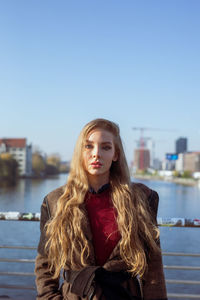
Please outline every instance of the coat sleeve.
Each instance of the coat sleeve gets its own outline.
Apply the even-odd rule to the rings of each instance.
[[[63,299],[63,298],[60,291],[59,290],[59,278],[55,279],[52,279],[52,275],[49,269],[47,256],[45,250],[46,237],[45,230],[45,225],[49,218],[49,214],[48,209],[46,204],[47,198],[45,198],[41,207],[40,234],[40,240],[38,246],[38,254],[36,258],[35,267],[36,280],[37,294],[37,300],[45,300],[50,299],[59,300]]]
[[[143,283],[143,292],[144,300],[157,300],[155,299],[163,300],[167,300],[167,295],[165,281],[163,268],[162,255],[160,250],[160,253],[150,253],[148,263],[148,269],[146,274],[145,275],[145,279]],[[156,225],[157,225],[157,220],[156,222],[158,206],[159,198],[158,193],[152,190],[148,198],[149,205],[151,213]],[[158,239],[158,244],[160,248],[160,242]]]

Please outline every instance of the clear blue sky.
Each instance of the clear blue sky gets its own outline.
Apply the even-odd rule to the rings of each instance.
[[[167,129],[176,131],[146,131],[145,135],[156,140],[156,155],[162,159],[165,152],[174,152],[174,140],[182,135],[188,137],[190,150],[200,150],[200,33],[200,0],[169,0],[165,1],[155,0],[138,1],[130,0],[125,1],[113,0],[90,1],[44,0],[0,0],[0,137],[27,137],[28,141],[48,154],[59,152],[65,161],[71,158],[75,142],[80,130],[85,123],[97,117],[107,118],[117,122],[120,126],[128,161],[132,160],[133,150],[139,137],[139,131],[132,131],[133,126]]]

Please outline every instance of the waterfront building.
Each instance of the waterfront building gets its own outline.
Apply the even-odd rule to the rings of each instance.
[[[181,137],[177,139],[176,142],[176,152],[177,154],[182,153],[188,152],[187,151],[187,138]]]
[[[184,170],[184,155],[185,155],[184,153],[180,153],[179,155],[178,153],[178,159],[176,161],[175,166],[175,170],[178,172],[183,172]]]
[[[18,168],[20,177],[21,176],[27,176],[27,177],[32,175],[32,145],[28,145],[26,139],[27,138],[1,138],[0,141],[0,153],[10,153],[14,159],[18,162]]]
[[[150,167],[152,168],[154,167],[155,153],[155,141],[151,138],[146,138],[146,146],[145,148],[149,149],[150,155]]]
[[[134,152],[134,168],[137,170],[145,170],[149,168],[150,166],[150,153],[149,149],[144,149],[140,148],[142,149],[135,149]]]
[[[162,169],[165,170],[174,170],[175,168],[177,158],[178,160],[178,155],[175,153],[166,153],[165,155],[165,159],[162,164]]]
[[[162,168],[162,162],[157,158],[156,157],[153,161],[153,169],[156,170],[161,170]]]
[[[165,159],[162,161],[162,170],[167,171],[171,171],[175,169],[175,160],[171,160]]]
[[[200,152],[189,152],[184,154],[184,171],[189,171],[193,173],[194,172],[199,172],[200,170]]]

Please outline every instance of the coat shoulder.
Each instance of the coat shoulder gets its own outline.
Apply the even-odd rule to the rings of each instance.
[[[136,190],[143,192],[148,198],[150,195],[152,190],[144,184],[140,183],[138,183],[132,182],[132,187],[134,192],[134,189],[138,189]]]
[[[141,183],[132,183],[133,194],[135,189],[135,191],[136,191],[146,198],[147,204],[153,217],[156,218],[158,210],[159,198],[159,197],[158,193],[154,190]]]
[[[57,188],[46,195],[46,198],[48,198],[48,201],[52,201],[60,197],[63,193],[65,189],[65,185],[62,186]]]
[[[49,211],[50,216],[54,215],[55,213],[58,199],[61,197],[64,192],[65,188],[65,185],[62,186],[57,188],[46,195],[44,199],[44,202],[47,207],[47,208]]]

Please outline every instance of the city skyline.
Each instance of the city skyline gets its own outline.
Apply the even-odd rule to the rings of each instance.
[[[153,155],[153,158],[152,156],[154,149],[155,146],[152,147],[152,145],[150,146],[144,142],[144,144],[142,148],[140,148],[140,140],[137,140],[137,145],[133,150],[133,151],[142,149],[146,149],[150,150],[150,159],[158,159],[161,161],[168,159],[165,157],[168,155],[177,155],[180,153],[200,152],[200,150],[190,150],[178,152],[176,150],[177,141],[183,138],[187,140],[188,143],[188,139],[185,137],[178,137],[174,142],[174,151],[170,152],[170,153],[166,151],[163,157],[160,157]],[[42,148],[38,145],[35,145],[30,142],[30,146],[33,147],[33,153],[36,152],[38,152],[45,156],[49,156],[55,154],[55,155],[58,154],[61,158],[62,160],[62,156],[60,152],[59,151],[55,152],[48,152],[44,150],[46,149],[40,149]],[[0,137],[0,142],[4,140],[24,140],[28,141],[28,138],[26,137],[16,137],[12,138],[10,137]],[[148,137],[148,141],[150,139],[153,144],[155,144],[155,142],[153,139],[149,138]],[[132,159],[133,160],[129,162],[131,166],[132,165],[134,158],[134,154],[132,158]],[[144,139],[145,141],[145,136]]]
[[[155,139],[155,157],[162,159],[166,153],[175,152],[175,140],[182,136],[188,138],[188,151],[200,151],[200,130],[199,126],[200,96],[199,76],[200,64],[199,54],[200,48],[199,28],[200,24],[199,14],[200,8],[200,1],[171,0],[166,2],[154,1],[101,2],[85,1],[70,2],[62,1],[46,1],[21,1],[2,1],[0,13],[0,40],[1,44],[0,55],[1,64],[0,75],[1,88],[0,93],[1,114],[0,119],[0,138],[26,137],[28,141],[48,154],[59,152],[63,160],[70,160],[77,137],[82,127],[92,119],[99,117],[107,118],[119,124],[128,162],[132,161],[136,142],[140,137],[140,133],[132,131],[132,127],[145,127],[162,129],[157,131],[146,131],[144,136]]]

